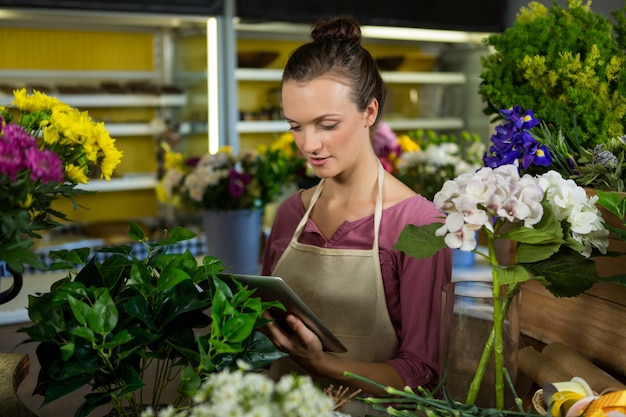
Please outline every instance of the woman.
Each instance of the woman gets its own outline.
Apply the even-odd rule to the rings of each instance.
[[[426,199],[418,195],[382,168],[371,143],[370,134],[380,120],[385,98],[385,87],[371,55],[361,45],[360,26],[352,18],[334,18],[314,24],[312,32],[313,41],[296,49],[287,61],[282,80],[282,100],[284,112],[298,147],[321,180],[318,186],[300,191],[283,202],[277,211],[274,224],[267,242],[263,263],[263,274],[281,276],[349,349],[344,355],[323,351],[319,338],[294,315],[286,317],[291,331],[285,331],[276,321],[269,324],[266,332],[275,345],[290,356],[272,364],[271,373],[277,376],[295,370],[312,374],[323,388],[329,384],[360,388],[369,393],[382,394],[369,384],[344,376],[344,371],[349,371],[387,386],[430,386],[440,378],[438,360],[441,286],[451,278],[451,253],[446,248],[429,259],[417,260],[393,248],[405,224],[424,225],[440,220],[441,213]],[[352,416],[362,415],[364,410],[350,409]],[[358,408],[363,403],[353,401],[348,405]]]

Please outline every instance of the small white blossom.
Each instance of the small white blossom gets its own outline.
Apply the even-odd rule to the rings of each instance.
[[[155,414],[152,410],[148,411],[141,417],[319,417],[330,416],[334,405],[332,399],[316,387],[309,376],[295,375],[285,375],[277,383],[264,374],[253,372],[245,372],[246,364],[239,364],[240,369],[235,371],[226,370],[209,375],[193,398],[193,402],[190,408],[182,410],[176,413],[172,406]]]

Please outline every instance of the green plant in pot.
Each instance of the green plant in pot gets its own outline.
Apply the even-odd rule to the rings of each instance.
[[[239,359],[256,368],[263,367],[282,356],[265,336],[256,330],[268,321],[261,314],[271,306],[281,306],[276,302],[263,302],[248,289],[237,283],[234,290],[217,277],[224,269],[220,259],[207,256],[199,263],[190,252],[170,253],[171,246],[196,235],[184,228],[174,228],[158,241],[149,242],[142,229],[132,222],[129,236],[144,247],[148,256],[139,258],[133,254],[133,246],[123,245],[100,249],[102,261],[96,256],[89,258],[90,250],[86,248],[50,253],[60,261],[52,265],[53,269],[71,269],[67,277],[53,284],[50,292],[29,297],[29,316],[33,324],[20,330],[28,335],[28,342],[38,342],[36,354],[41,367],[34,394],[44,395],[44,405],[88,385],[92,389],[76,412],[75,417],[87,416],[99,406],[109,406],[120,416],[138,416],[146,405],[156,408],[163,403],[184,408],[207,374],[234,367]],[[73,268],[82,266],[78,272]]]

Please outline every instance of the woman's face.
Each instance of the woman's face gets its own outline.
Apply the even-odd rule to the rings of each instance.
[[[282,93],[282,100],[285,117],[291,128],[296,144],[311,165],[315,174],[321,178],[333,177],[354,165],[355,161],[372,151],[368,128],[375,122],[378,109],[377,101],[373,100],[365,111],[359,111],[356,105],[350,98],[350,87],[334,78],[328,77],[318,77],[307,83],[288,81],[283,84]]]

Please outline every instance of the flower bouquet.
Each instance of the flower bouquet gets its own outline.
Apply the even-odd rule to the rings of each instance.
[[[484,258],[491,267],[494,293],[493,330],[485,346],[465,403],[473,405],[490,358],[495,362],[496,408],[503,408],[505,374],[502,357],[502,340],[503,318],[508,305],[499,303],[503,290],[512,295],[524,281],[538,280],[556,297],[570,297],[578,295],[598,282],[612,279],[599,277],[592,257],[606,253],[608,242],[608,233],[596,204],[598,196],[588,197],[584,189],[555,171],[546,169],[551,157],[548,150],[526,133],[537,123],[532,112],[514,108],[501,112],[508,123],[499,127],[492,137],[492,147],[485,155],[485,167],[473,173],[466,173],[446,182],[434,198],[434,203],[446,216],[444,225],[437,223],[419,227],[408,225],[399,237],[396,248],[418,258],[429,257],[445,246],[473,252]],[[514,265],[506,267],[500,266],[496,254],[497,242],[502,239],[516,242],[517,246]],[[476,245],[476,231],[483,232],[487,242],[485,251]],[[536,168],[541,172],[534,175],[524,171]]]
[[[481,166],[485,148],[478,135],[473,135],[467,132],[461,132],[460,139],[454,134],[438,134],[434,131],[417,130],[398,136],[384,121],[373,133],[372,140],[375,153],[387,171],[393,174],[412,189],[432,201],[433,196],[441,187],[445,181],[465,172],[472,172]]]
[[[177,411],[171,406],[157,411],[150,409],[143,413],[141,417],[220,417],[224,416],[239,417],[249,416],[296,417],[331,417],[333,412],[333,400],[315,385],[309,376],[291,374],[283,376],[279,381],[275,382],[264,374],[256,372],[247,372],[245,365],[240,363],[240,369],[234,370],[226,370],[208,375],[206,379],[193,397],[193,403],[188,408]]]
[[[189,207],[210,210],[261,209],[279,194],[283,185],[291,179],[296,169],[290,158],[285,156],[282,150],[278,148],[261,147],[258,151],[246,151],[237,156],[233,154],[231,147],[223,147],[217,153],[185,159],[183,154],[169,151],[165,153],[165,173],[156,188],[158,201],[180,207]]]
[[[485,151],[485,147],[478,136],[463,131],[459,137],[449,134],[437,134],[433,131],[427,131],[417,130],[408,134],[406,138],[402,138],[401,143],[406,143],[411,140],[418,144],[418,148],[412,151],[407,150],[402,152],[396,160],[395,165],[398,178],[417,192],[432,201],[436,192],[441,189],[444,182],[466,172],[473,172],[482,165],[481,159]]]
[[[28,95],[26,89],[15,90],[12,104],[0,107],[0,261],[5,261],[11,270],[21,273],[25,265],[42,268],[44,263],[29,249],[33,238],[40,238],[40,231],[57,227],[67,216],[51,207],[54,200],[63,197],[71,199],[76,195],[87,193],[76,185],[87,183],[91,169],[100,168],[101,177],[108,180],[121,160],[122,155],[102,123],[93,121],[86,112],[81,112],[58,100],[36,91]]]

